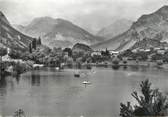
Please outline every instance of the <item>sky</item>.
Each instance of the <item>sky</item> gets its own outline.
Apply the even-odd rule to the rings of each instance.
[[[134,21],[136,21],[140,16],[144,14],[148,14],[153,12],[160,8],[164,5],[168,5],[168,0],[0,0],[0,9],[6,16],[12,25],[13,24],[17,24],[26,25],[31,22],[34,18],[39,17],[49,16],[55,18],[62,18],[70,21],[93,33],[95,33],[102,28],[107,26],[114,22],[115,20],[120,19],[128,19]]]

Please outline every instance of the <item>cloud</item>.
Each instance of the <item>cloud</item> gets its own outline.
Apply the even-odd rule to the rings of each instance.
[[[96,31],[105,26],[110,24],[111,23],[117,18],[125,18],[133,20],[135,20],[143,14],[147,14],[152,12],[156,10],[162,6],[163,5],[168,4],[167,0],[0,0],[0,10],[2,10],[6,15],[10,21],[11,22],[15,24],[25,24],[25,22],[31,22],[29,21],[36,17],[46,16],[50,16],[56,18],[63,18],[72,21],[77,24],[91,31]]]

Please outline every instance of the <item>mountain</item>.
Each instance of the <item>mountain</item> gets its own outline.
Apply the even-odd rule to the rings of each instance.
[[[25,27],[22,25],[12,24],[12,25],[15,29],[19,31],[23,31]]]
[[[24,33],[34,37],[39,37],[39,35],[42,39],[42,43],[50,47],[72,47],[75,43],[79,43],[88,44],[86,45],[94,44],[98,42],[103,41],[103,38],[98,37],[91,34],[83,29],[68,21],[63,19],[54,19],[50,17],[41,17],[35,19],[21,31],[24,32]]]
[[[18,31],[14,28],[11,25],[5,16],[1,11],[0,14],[0,46],[12,48],[10,49],[26,50],[28,50],[29,44],[32,43],[33,38],[30,37],[25,35]]]
[[[143,15],[135,22],[132,25],[127,31],[111,39],[98,44],[92,45],[92,48],[97,49],[102,49],[106,48],[120,51],[128,49],[134,46],[135,44],[140,46],[135,46],[138,48],[143,48],[141,45],[143,44],[137,44],[139,43],[143,43],[141,42],[145,39],[151,40],[147,42],[150,42],[151,44],[150,45],[154,47],[157,45],[153,44],[155,40],[157,40],[161,43],[164,42],[168,42],[168,6],[163,6],[163,7],[153,13],[145,15]]]
[[[131,25],[133,22],[129,20],[125,19],[120,19],[115,21],[112,23],[112,24],[100,30],[97,34],[99,36],[103,37],[107,39],[111,39],[111,38],[116,36],[128,30],[131,26]]]

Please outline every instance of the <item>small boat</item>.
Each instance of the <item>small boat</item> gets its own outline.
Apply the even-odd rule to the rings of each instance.
[[[54,68],[58,71],[59,69],[60,71],[60,67],[59,67]]]
[[[92,83],[88,81],[84,81],[81,83],[86,84],[90,84]]]

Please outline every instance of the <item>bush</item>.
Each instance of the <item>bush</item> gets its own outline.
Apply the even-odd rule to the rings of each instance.
[[[142,81],[140,85],[141,89],[142,96],[138,96],[138,93],[136,91],[132,93],[132,95],[136,100],[138,103],[138,105],[132,106],[131,105],[129,101],[126,105],[122,103],[120,105],[120,116],[124,117],[128,117],[143,116],[165,116],[167,113],[168,106],[168,102],[167,97],[162,94],[158,89],[151,89],[151,82],[150,84],[149,80],[144,80],[146,81]]]
[[[34,64],[29,61],[25,62],[27,63],[23,63],[17,62],[18,63],[13,63],[13,67],[14,73],[16,73],[18,75],[23,73],[27,71],[27,70],[31,70],[33,65]]]

